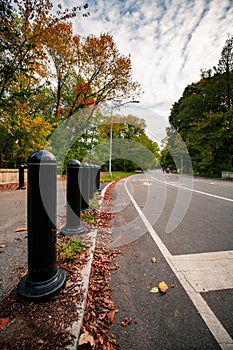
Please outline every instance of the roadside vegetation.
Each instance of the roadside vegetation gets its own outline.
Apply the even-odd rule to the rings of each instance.
[[[101,182],[106,183],[113,182],[111,181],[119,180],[123,178],[131,175],[135,173],[136,172],[127,172],[120,171],[116,171],[112,172],[112,176],[110,176],[108,172],[102,172],[100,178]]]
[[[173,104],[169,118],[171,125],[167,130],[167,135],[164,140],[164,147],[161,153],[161,164],[174,170],[178,167],[186,171],[190,168],[188,152],[191,158],[194,174],[199,175],[221,177],[221,171],[233,171],[233,36],[229,36],[222,50],[220,59],[218,65],[212,69],[205,70],[201,70],[201,77],[200,81],[188,85],[184,90],[183,94],[179,100]],[[184,146],[180,140],[180,135],[188,150],[184,150]],[[174,159],[177,160],[175,165]]]

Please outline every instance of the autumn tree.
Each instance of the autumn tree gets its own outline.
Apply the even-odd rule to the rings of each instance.
[[[122,55],[118,50],[111,35],[102,33],[99,37],[90,36],[82,41],[78,36],[73,36],[73,40],[69,40],[70,52],[74,53],[70,66],[65,66],[65,71],[69,71],[68,75],[59,74],[62,80],[60,99],[60,103],[61,107],[59,115],[63,126],[56,138],[54,137],[52,141],[52,146],[57,158],[62,162],[64,152],[69,151],[69,145],[73,148],[79,144],[79,138],[83,139],[83,135],[85,135],[98,126],[99,121],[97,117],[98,106],[104,105],[110,100],[116,101],[120,98],[135,97],[140,91],[140,87],[138,83],[132,81],[132,71],[131,62],[129,58]],[[60,58],[60,69],[67,56],[65,51],[60,50],[60,54],[64,55],[64,60]],[[58,84],[52,84],[54,87],[54,96],[58,95],[59,88]],[[90,146],[89,141],[86,145]],[[62,139],[62,146],[60,141]]]
[[[49,37],[49,33],[60,23],[72,18],[84,8],[78,7],[74,7],[72,10],[66,9],[63,10],[60,4],[54,12],[52,1],[42,0],[32,1],[14,0],[14,7],[11,0],[0,0],[0,7],[1,11],[0,18],[0,95],[1,129],[1,134],[5,136],[1,138],[0,149],[0,162],[2,166],[9,164],[16,165],[18,161],[21,157],[15,156],[18,152],[20,143],[23,144],[23,139],[26,140],[29,133],[33,136],[35,126],[44,126],[40,131],[45,133],[40,141],[34,143],[35,148],[39,148],[45,144],[45,140],[51,127],[47,122],[51,111],[50,107],[52,102],[44,83],[43,79],[45,76],[44,64],[47,58],[44,48],[44,40]],[[24,132],[18,138],[17,124],[27,125]],[[32,149],[28,146],[23,150],[20,146],[21,152]],[[16,127],[11,127],[13,123]],[[86,10],[87,5],[83,6]],[[37,124],[36,120],[41,122]],[[19,111],[15,110],[19,107]]]
[[[46,79],[47,84],[51,87],[51,91],[54,99],[55,105],[55,115],[60,117],[60,111],[63,98],[64,87],[66,82],[71,79],[75,72],[75,66],[77,63],[77,55],[76,55],[74,42],[77,37],[73,36],[72,24],[63,21],[56,24],[52,29],[50,33],[49,37],[45,38],[44,43],[44,48],[47,55],[46,66],[44,71],[44,75]]]
[[[0,25],[1,53],[1,65],[0,98],[7,97],[8,89],[13,81],[17,81],[19,74],[33,75],[40,65],[40,60],[44,58],[43,45],[44,38],[49,36],[52,29],[60,22],[71,18],[81,11],[82,7],[75,7],[71,10],[62,8],[60,4],[54,15],[52,1],[40,0],[35,1],[31,0],[14,0],[14,6],[13,8],[11,0],[1,0],[1,5],[2,10],[0,19],[1,21]]]
[[[77,63],[76,71],[78,84],[73,89],[73,103],[69,106],[68,117],[72,115],[87,105],[93,105],[97,106],[103,103],[114,100],[119,100],[127,98],[132,98],[140,93],[140,85],[132,80],[132,66],[130,58],[125,56],[120,53],[111,35],[106,32],[98,37],[92,35],[87,37],[84,41],[77,37],[74,38],[76,47]]]

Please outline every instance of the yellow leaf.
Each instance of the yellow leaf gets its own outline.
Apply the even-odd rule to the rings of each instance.
[[[168,289],[168,288],[167,284],[163,281],[161,282],[160,282],[158,286],[159,290],[163,293],[166,293]]]
[[[158,287],[154,287],[149,291],[152,293],[157,293],[159,291]]]
[[[18,228],[14,230],[14,232],[18,232],[27,231],[27,228]]]

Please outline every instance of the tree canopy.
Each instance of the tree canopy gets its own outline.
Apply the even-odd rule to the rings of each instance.
[[[169,150],[169,142],[173,126],[180,135],[185,143],[192,160],[193,169],[195,173],[216,176],[220,176],[222,171],[226,170],[233,171],[233,87],[233,38],[232,36],[227,39],[224,47],[222,51],[218,66],[208,70],[201,70],[201,81],[188,85],[185,89],[181,98],[173,106],[169,117],[169,121],[172,126],[167,131],[167,137],[168,143],[165,148]],[[177,147],[176,145],[172,145],[174,151]]]
[[[96,111],[97,106],[111,100],[116,101],[122,98],[133,98],[140,93],[140,85],[132,80],[132,67],[130,58],[121,54],[117,48],[112,36],[108,33],[103,33],[98,37],[91,35],[83,39],[73,32],[71,19],[78,15],[89,16],[88,5],[78,6],[71,8],[62,8],[61,4],[55,8],[51,0],[13,0],[0,0],[0,110],[1,114],[0,123],[1,136],[0,145],[0,166],[15,166],[26,161],[30,151],[44,147],[53,130],[71,116],[77,115],[74,128],[78,129],[77,138],[86,132]],[[85,109],[85,113],[80,112]]]

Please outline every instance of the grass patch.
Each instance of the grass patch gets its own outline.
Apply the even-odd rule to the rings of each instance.
[[[94,226],[97,226],[97,223],[95,219],[96,219],[95,214],[95,212],[94,211],[90,211],[89,210],[81,212],[81,219],[85,222]]]
[[[84,253],[88,246],[87,244],[79,239],[73,238],[75,239],[70,239],[67,241],[61,244],[58,249],[59,249],[59,256],[62,261],[68,260],[73,262],[79,258],[80,254]]]
[[[101,182],[110,182],[124,178],[133,174],[135,174],[135,172],[125,172],[115,171],[117,172],[112,172],[112,177],[111,175],[110,177],[108,172],[101,173],[101,179],[100,177]]]

